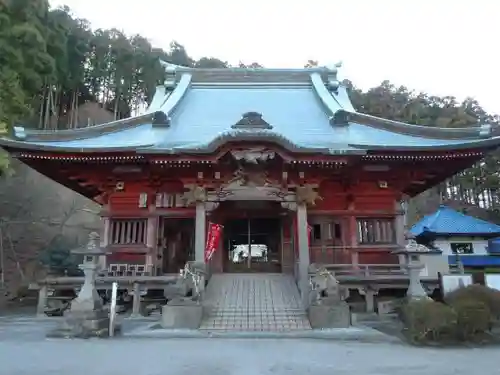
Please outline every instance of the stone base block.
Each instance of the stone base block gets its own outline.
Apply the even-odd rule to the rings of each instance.
[[[170,300],[174,298],[177,298],[181,296],[186,296],[189,291],[189,288],[186,282],[181,282],[179,283],[167,285],[164,288],[164,295],[166,299]]]
[[[312,329],[331,328],[345,328],[349,327],[351,322],[350,315],[350,310],[348,304],[343,302],[333,305],[313,305],[308,308],[308,315]]]
[[[65,316],[64,320],[60,326],[52,331],[48,332],[46,336],[50,338],[90,338],[92,337],[105,338],[109,337],[109,325],[110,321],[108,316],[103,313],[93,313],[88,315],[82,314],[72,314],[70,313]],[[119,325],[115,325],[115,335],[121,333],[121,328]]]
[[[197,329],[200,327],[203,315],[203,306],[190,301],[175,301],[174,304],[170,303],[162,307],[162,312],[161,325],[163,328],[180,329]]]
[[[401,301],[397,300],[381,300],[383,301],[378,301],[377,306],[377,311],[379,315],[383,315],[395,313],[397,308],[397,307],[401,305]]]

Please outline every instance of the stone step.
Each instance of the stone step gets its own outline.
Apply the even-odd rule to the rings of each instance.
[[[311,329],[309,321],[301,304],[297,288],[292,278],[288,275],[276,274],[231,274],[229,275],[217,275],[210,280],[203,303],[205,316],[200,329],[226,331],[285,331]]]
[[[230,312],[275,312],[288,313],[303,312],[306,310],[302,309],[283,309],[263,308],[212,308],[208,309],[211,311]]]
[[[213,311],[206,315],[211,316],[304,316],[307,314],[303,311],[288,312],[280,311],[257,311],[259,312],[253,311]]]

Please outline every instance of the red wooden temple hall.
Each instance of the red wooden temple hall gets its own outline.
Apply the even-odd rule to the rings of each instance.
[[[360,113],[353,108],[345,87],[338,81],[336,68],[278,69],[192,69],[165,64],[166,80],[157,90],[151,105],[142,115],[96,126],[61,131],[40,131],[16,127],[12,138],[1,138],[0,145],[15,157],[46,176],[102,205],[102,242],[111,253],[103,264],[110,275],[128,275],[177,273],[188,260],[203,261],[208,223],[222,224],[221,242],[209,263],[211,272],[273,272],[294,273],[305,283],[308,265],[313,262],[350,265],[399,263],[392,251],[404,244],[404,214],[401,203],[473,164],[499,145],[500,139],[492,136],[488,125],[464,129],[448,129],[410,125]]]

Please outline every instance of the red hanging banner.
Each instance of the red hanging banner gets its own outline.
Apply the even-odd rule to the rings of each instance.
[[[205,263],[208,263],[211,259],[216,250],[218,249],[221,237],[223,226],[219,224],[209,223],[208,226],[208,230],[205,251]]]

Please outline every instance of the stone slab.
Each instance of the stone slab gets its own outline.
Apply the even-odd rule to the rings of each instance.
[[[401,301],[397,300],[387,300],[383,301],[378,301],[377,304],[377,311],[379,315],[383,315],[390,314],[394,313],[399,305],[401,304]]]
[[[105,338],[109,337],[109,318],[94,319],[80,319],[74,318],[68,319],[64,319],[58,327],[49,331],[45,336],[49,338],[90,338],[94,337],[99,338]],[[120,333],[121,329],[120,325],[115,325],[115,335]]]
[[[311,305],[308,310],[308,315],[311,326],[313,329],[336,328],[345,328],[349,327],[351,322],[350,315],[350,310],[348,304],[343,302],[333,305]]]
[[[176,304],[172,305],[168,304],[162,307],[161,327],[166,328],[171,328],[178,329],[182,328],[189,329],[195,329],[199,328],[203,317],[203,307],[198,304]]]
[[[298,339],[313,339],[339,341],[351,341],[369,343],[403,343],[400,339],[396,337],[388,335],[372,328],[364,326],[344,328],[312,329],[285,331],[214,331],[183,329],[163,329],[156,323],[145,329],[141,328],[126,333],[124,337],[135,338],[189,339],[187,338],[198,339],[202,338],[209,339]]]

